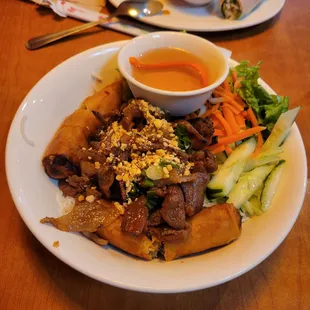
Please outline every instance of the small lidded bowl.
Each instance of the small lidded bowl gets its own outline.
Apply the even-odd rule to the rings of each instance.
[[[126,80],[135,98],[140,98],[145,100],[156,106],[169,111],[174,116],[184,116],[200,109],[204,109],[204,104],[210,97],[214,89],[222,83],[228,75],[229,69],[228,60],[217,46],[210,42],[197,36],[185,33],[177,32],[168,32],[155,32],[134,38],[122,47],[118,55],[118,67],[121,73]],[[133,76],[133,72],[132,67],[129,61],[130,56],[138,58],[146,52],[160,48],[175,48],[184,50],[203,60],[208,70],[209,79],[211,84],[195,90],[185,91],[173,91],[154,88],[146,85],[136,80]]]

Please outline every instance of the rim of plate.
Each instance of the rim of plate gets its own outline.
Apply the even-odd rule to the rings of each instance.
[[[220,280],[216,280],[205,285],[200,283],[196,284],[192,283],[181,288],[173,288],[165,289],[135,285],[129,283],[119,282],[113,279],[102,276],[100,274],[90,272],[80,264],[69,260],[65,253],[54,251],[53,245],[40,235],[40,229],[35,228],[31,223],[32,221],[30,215],[25,211],[23,203],[18,198],[18,189],[15,185],[18,181],[14,169],[10,155],[14,150],[13,133],[20,128],[19,118],[22,114],[25,102],[45,78],[51,74],[61,66],[68,62],[71,62],[84,55],[91,55],[109,48],[119,48],[125,44],[129,40],[124,40],[94,47],[71,57],[58,65],[46,74],[36,83],[23,100],[18,109],[11,124],[7,139],[5,154],[5,166],[8,184],[15,205],[21,217],[28,228],[44,247],[63,262],[85,275],[104,283],[121,288],[136,291],[152,293],[177,293],[194,291],[209,288],[226,282],[234,279],[254,268],[269,256],[283,241],[291,230],[296,221],[302,207],[306,191],[307,177],[307,164],[305,167],[302,183],[303,187],[296,203],[298,205],[292,218],[289,225],[282,234],[277,243],[273,244],[269,249],[254,262],[248,264],[245,268],[226,277]],[[306,154],[302,138],[296,124],[294,124],[292,130],[296,132],[300,143],[302,147],[302,156],[306,164]],[[260,80],[263,87],[269,92],[275,93],[266,83]],[[229,62],[234,66],[239,63],[230,59]]]
[[[187,26],[185,27],[181,25],[184,21],[179,24],[175,25],[168,24],[164,22],[159,21],[155,18],[159,15],[151,16],[153,17],[134,18],[146,24],[158,27],[163,28],[179,31],[179,30],[183,30],[195,32],[218,32],[234,30],[242,29],[247,28],[261,24],[271,19],[277,15],[282,9],[284,5],[286,0],[280,0],[281,2],[279,6],[274,10],[265,15],[261,18],[253,21],[246,22],[247,16],[240,20],[246,23],[236,23],[240,21],[228,21],[231,23],[226,25],[220,26],[210,26],[206,27],[200,26]],[[109,0],[110,3],[116,8],[124,1],[115,0]],[[200,23],[203,24],[203,21]],[[203,8],[203,6],[200,7]]]

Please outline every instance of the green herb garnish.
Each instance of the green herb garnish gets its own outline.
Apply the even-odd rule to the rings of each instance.
[[[175,135],[178,137],[178,145],[180,149],[187,151],[185,152],[190,152],[191,150],[191,145],[192,147],[190,136],[189,138],[188,132],[185,126],[180,124],[178,124],[174,130]]]
[[[155,192],[153,191],[148,191],[147,194],[147,206],[150,211],[160,208],[162,204],[163,200],[163,198],[157,196]]]
[[[159,164],[161,167],[165,167],[169,165],[170,165],[174,168],[179,168],[179,165],[173,162],[165,160],[166,159],[161,159]]]

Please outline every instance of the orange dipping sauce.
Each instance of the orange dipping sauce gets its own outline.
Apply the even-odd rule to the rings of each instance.
[[[208,78],[208,69],[205,62],[200,58],[185,50],[177,48],[159,48],[157,49],[153,49],[144,53],[138,57],[136,63],[140,63],[141,67],[132,65],[132,76],[141,83],[154,88],[171,91],[190,91],[199,89],[210,85]],[[134,62],[132,58],[129,60],[133,64]]]

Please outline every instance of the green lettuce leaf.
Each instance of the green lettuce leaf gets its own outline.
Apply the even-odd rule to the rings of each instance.
[[[289,102],[289,98],[285,96],[270,95],[263,87],[258,84],[259,72],[261,62],[255,66],[249,67],[248,61],[243,61],[232,70],[236,71],[238,77],[242,77],[244,78],[241,82],[241,87],[236,91],[243,99],[253,110],[258,120],[259,124],[263,125],[267,127],[268,131],[271,131],[276,122],[280,115],[288,110]]]

